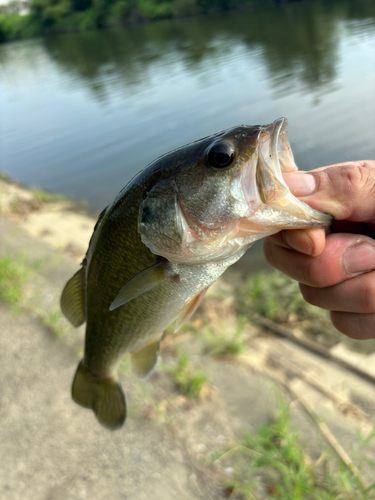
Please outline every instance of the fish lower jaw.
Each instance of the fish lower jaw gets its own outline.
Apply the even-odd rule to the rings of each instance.
[[[332,222],[333,218],[329,215],[315,210],[296,198],[288,203],[284,203],[283,201],[272,206],[265,206],[257,213],[257,220],[258,224],[264,224],[264,227],[268,229],[274,228],[276,232],[285,229],[301,229],[315,227],[328,227]]]

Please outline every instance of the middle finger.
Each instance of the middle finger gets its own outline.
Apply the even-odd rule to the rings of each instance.
[[[275,244],[270,238],[266,239],[264,245],[264,251],[267,261],[274,267],[301,283],[320,288],[332,286],[354,277],[358,274],[375,269],[375,243],[373,239],[366,236],[341,233],[334,233],[327,236],[324,250],[318,257],[311,257]]]

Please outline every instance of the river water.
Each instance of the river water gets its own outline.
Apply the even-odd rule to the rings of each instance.
[[[266,124],[283,115],[289,119],[289,137],[299,168],[307,169],[342,161],[375,158],[375,2],[368,0],[315,1],[311,0],[191,18],[156,22],[113,29],[22,41],[0,46],[1,151],[0,169],[26,185],[34,185],[78,199],[85,199],[94,213],[110,202],[131,177],[156,157],[170,150],[204,136],[238,124]]]

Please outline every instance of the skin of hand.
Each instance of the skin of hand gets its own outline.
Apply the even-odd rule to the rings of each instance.
[[[335,221],[328,230],[319,229],[282,231],[266,239],[264,243],[264,250],[267,261],[273,266],[299,282],[303,297],[309,303],[330,311],[332,323],[340,331],[350,337],[358,339],[375,338],[375,161],[370,160],[345,163],[320,168],[307,173],[303,172],[287,173],[284,178],[292,193],[313,208],[332,215]]]

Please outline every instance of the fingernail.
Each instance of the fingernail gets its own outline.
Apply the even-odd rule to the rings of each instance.
[[[300,197],[309,195],[315,192],[316,188],[316,180],[314,176],[310,174],[300,173],[285,173],[283,176],[286,183],[293,195]]]
[[[349,274],[358,274],[370,271],[375,269],[375,248],[367,244],[359,244],[349,248],[344,254],[343,259],[343,263],[345,271]]]

